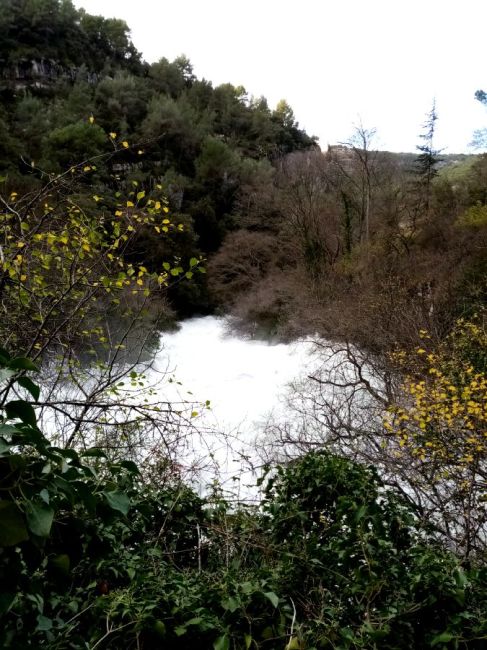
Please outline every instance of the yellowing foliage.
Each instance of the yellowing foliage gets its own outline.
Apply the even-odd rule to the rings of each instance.
[[[417,349],[416,371],[408,374],[403,385],[403,397],[402,402],[391,407],[384,423],[385,428],[398,439],[400,447],[405,447],[422,462],[433,462],[443,470],[443,479],[448,473],[448,468],[477,466],[487,460],[487,376],[481,363],[474,362],[483,360],[482,349],[487,351],[485,329],[472,322],[459,321],[456,328],[443,347],[436,352],[429,352],[423,348]],[[472,355],[474,343],[478,345],[479,356]],[[404,354],[395,358],[404,361]]]
[[[29,354],[39,352],[52,342],[67,342],[74,337],[79,341],[87,330],[92,336],[94,329],[84,324],[96,310],[96,304],[103,297],[104,304],[118,304],[123,291],[148,296],[152,289],[167,286],[169,276],[184,273],[178,261],[164,265],[159,272],[150,272],[144,265],[135,265],[127,260],[125,253],[141,229],[152,230],[160,237],[181,230],[181,224],[174,224],[167,217],[167,202],[158,190],[149,197],[142,191],[130,192],[128,201],[120,196],[115,206],[101,196],[94,194],[90,203],[87,197],[77,200],[75,192],[65,196],[66,180],[64,175],[49,184],[48,188],[34,201],[29,202],[14,191],[3,204],[4,208],[0,215],[0,297],[4,309],[9,315],[8,321],[19,323],[18,328],[10,328],[5,320],[2,339],[14,347],[18,341]],[[83,164],[77,170],[81,175],[87,165]],[[100,332],[97,340],[107,339],[104,333]]]

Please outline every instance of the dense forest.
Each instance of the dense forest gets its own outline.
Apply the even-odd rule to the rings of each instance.
[[[417,152],[400,154],[376,150],[373,129],[355,127],[348,142],[324,150],[301,128],[285,99],[271,109],[264,97],[251,97],[243,87],[197,79],[186,56],[147,64],[132,43],[126,23],[76,10],[69,0],[3,0],[0,21],[0,535],[0,648],[273,650],[455,648],[485,648],[487,643],[487,154],[444,156],[435,147],[436,108],[433,104],[418,132]],[[198,413],[211,404],[166,401],[145,377],[161,333],[188,316],[221,313],[240,336],[285,341],[313,334],[321,369],[293,386],[288,398],[289,422],[269,422],[260,442],[261,474],[251,500],[238,499],[215,479],[205,490],[196,489],[185,464],[190,439],[208,434],[198,430]],[[478,90],[476,98],[487,107],[487,94]]]

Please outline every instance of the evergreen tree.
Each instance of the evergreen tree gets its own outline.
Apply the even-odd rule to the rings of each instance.
[[[423,142],[416,147],[419,153],[415,161],[415,171],[419,179],[420,193],[421,199],[426,215],[429,213],[431,198],[431,184],[438,172],[436,167],[441,160],[440,154],[441,150],[435,149],[433,144],[436,126],[436,122],[438,118],[435,101],[434,99],[431,109],[423,126],[424,132],[419,136]]]

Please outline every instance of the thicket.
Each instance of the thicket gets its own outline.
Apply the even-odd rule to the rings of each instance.
[[[264,479],[261,504],[253,507],[232,506],[218,492],[201,499],[168,464],[144,467],[145,480],[134,462],[109,460],[101,448],[86,448],[80,451],[53,446],[38,428],[35,411],[27,400],[12,399],[3,404],[0,428],[0,517],[0,582],[1,644],[3,648],[212,648],[216,650],[235,648],[339,648],[484,647],[486,631],[485,567],[462,567],[455,557],[436,543],[430,531],[419,524],[413,510],[400,495],[384,487],[375,469],[323,452],[310,453],[288,465],[273,467]],[[27,358],[12,358],[2,349],[0,360],[3,379],[22,384],[37,401],[40,389],[25,373],[36,368]]]

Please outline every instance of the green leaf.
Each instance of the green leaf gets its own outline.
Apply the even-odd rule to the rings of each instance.
[[[264,592],[264,596],[270,601],[275,608],[278,606],[279,602],[279,597],[273,592]]]
[[[145,191],[139,191],[136,196],[138,201],[144,198],[146,194]]]
[[[169,263],[167,262],[163,262],[162,267],[163,265],[164,270],[169,271],[171,267]]]
[[[30,359],[22,357],[17,357],[9,362],[9,368],[19,370],[29,370],[37,372],[40,370]]]
[[[21,433],[17,427],[13,425],[5,424],[0,424],[0,435],[5,436],[10,436],[16,433]]]
[[[34,534],[40,537],[48,537],[50,532],[54,517],[54,510],[46,504],[36,504],[29,502],[26,509],[27,524],[30,531]]]
[[[80,456],[85,457],[87,457],[106,458],[106,454],[103,450],[99,448],[94,447],[86,450],[82,452],[80,452]]]
[[[7,365],[11,358],[8,352],[4,348],[0,347],[0,364],[5,364]]]
[[[191,280],[193,276],[193,272],[189,271],[188,270],[185,274],[186,279]]]
[[[8,419],[19,419],[25,423],[36,427],[36,416],[33,407],[27,402],[23,400],[14,400],[9,402],[5,405],[5,409]]]
[[[194,257],[190,259],[189,264],[190,264],[190,268],[192,268],[198,265],[199,262],[197,258]]]
[[[458,568],[453,572],[453,576],[456,583],[459,588],[464,589],[468,583],[468,581],[467,577],[460,567]]]
[[[446,643],[450,641],[456,637],[452,634],[448,632],[443,632],[435,637],[432,641],[431,644],[432,647],[437,645],[441,643]]]
[[[52,629],[53,623],[51,619],[39,614],[37,618],[37,628],[35,628],[39,631],[48,631]]]
[[[246,650],[250,650],[249,649],[252,643],[252,636],[249,634],[245,634],[244,638]]]
[[[2,500],[0,503],[0,547],[14,546],[28,539],[28,534],[22,514],[12,501]]]
[[[40,387],[35,384],[30,378],[26,377],[20,377],[17,381],[17,383],[28,391],[36,402],[39,398],[40,394]]]
[[[125,460],[121,462],[120,461],[120,466],[124,468],[128,471],[133,474],[140,474],[140,472],[135,462],[129,460]]]
[[[15,592],[4,592],[0,594],[0,616],[8,612],[11,608],[15,600],[16,596]]]
[[[166,633],[166,627],[163,621],[159,620],[156,620],[153,626],[153,629],[157,636],[161,638],[165,637]]]
[[[226,599],[221,602],[223,609],[224,609],[231,612],[231,613],[235,612],[238,608],[240,604],[232,597],[230,597]]]
[[[225,634],[221,636],[214,642],[213,646],[214,650],[229,650],[230,646],[230,640],[229,635]]]
[[[50,565],[56,570],[64,575],[69,575],[70,567],[70,557],[66,554],[61,554],[56,556],[50,560]]]
[[[130,501],[127,495],[123,493],[116,491],[104,491],[103,493],[107,501],[111,508],[122,513],[122,514],[127,515],[130,507]]]
[[[40,498],[47,504],[49,504],[50,500],[50,496],[48,490],[44,488],[44,489],[41,490],[39,494]]]
[[[0,438],[0,456],[10,452],[10,445],[2,438]]]

